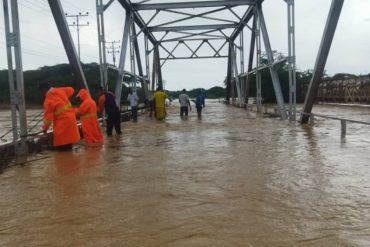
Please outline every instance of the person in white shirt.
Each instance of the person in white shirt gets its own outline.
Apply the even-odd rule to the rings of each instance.
[[[183,117],[185,113],[185,116],[188,116],[189,107],[191,112],[191,107],[189,97],[186,93],[186,89],[183,89],[181,94],[179,95],[180,111],[180,116]]]
[[[138,104],[139,98],[136,93],[137,92],[133,92],[131,88],[129,91],[129,93],[127,99],[127,100],[129,103],[131,108],[131,112],[132,112],[131,116],[135,123],[137,120],[138,114]]]

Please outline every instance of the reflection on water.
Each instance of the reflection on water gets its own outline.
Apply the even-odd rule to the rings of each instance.
[[[370,128],[349,124],[347,138],[340,140],[340,122],[319,120],[314,128],[268,118],[257,118],[253,113],[216,103],[208,103],[202,119],[198,120],[194,111],[188,119],[179,119],[177,106],[171,107],[169,117],[165,123],[141,116],[138,123],[123,123],[124,135],[107,139],[107,143],[101,148],[86,148],[77,144],[73,153],[44,152],[40,155],[43,159],[7,169],[0,177],[0,246],[370,246],[370,173],[369,158]],[[367,109],[361,109],[355,117],[368,118]],[[351,114],[356,114],[350,109],[343,109]],[[340,111],[333,108],[332,112]]]

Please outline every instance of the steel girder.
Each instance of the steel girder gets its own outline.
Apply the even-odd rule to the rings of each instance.
[[[252,5],[256,3],[256,0],[224,0],[222,1],[202,1],[180,2],[167,3],[145,4],[133,4],[133,8],[136,10],[155,10],[172,9],[193,8],[205,8],[214,7],[231,6]]]
[[[118,0],[118,2],[127,10],[125,11],[131,12],[134,14],[134,18],[135,22],[138,26],[148,37],[148,38],[154,46],[157,42],[157,40],[151,32],[147,29],[147,25],[146,24],[138,12],[133,8],[133,4],[128,0]]]
[[[10,1],[10,9],[9,6],[9,0],[4,0],[3,3],[4,16],[7,52],[8,66],[8,76],[10,93],[11,113],[13,140],[15,153],[21,155],[25,155],[28,153],[27,144],[27,121],[25,99],[24,82],[22,58],[21,47],[21,41],[19,23],[18,4],[17,0]],[[13,67],[13,57],[15,63]],[[14,74],[13,69],[15,69],[15,77]],[[18,143],[19,138],[20,142]]]
[[[181,2],[164,3],[154,4],[134,4],[129,0],[118,0],[119,2],[128,12],[133,13],[135,22],[140,29],[139,34],[142,32],[146,35],[153,45],[152,47],[159,46],[170,55],[171,53],[160,43],[165,42],[176,42],[186,40],[186,38],[196,38],[203,39],[203,36],[221,39],[223,38],[230,42],[234,43],[234,41],[247,24],[253,15],[253,10],[257,2],[263,2],[260,0],[243,0],[203,1]],[[184,18],[180,18],[176,20],[149,27],[149,24],[157,15],[161,11],[187,16]],[[219,24],[167,26],[169,25],[192,19],[195,18],[207,19],[220,21],[223,22]],[[207,15],[221,11],[230,11],[237,17],[237,21],[225,20],[208,16]],[[176,11],[173,9],[185,9],[187,8],[219,8],[196,14],[192,14],[184,12]],[[139,12],[144,10],[156,10],[155,14],[149,21],[145,22]],[[237,6],[250,6],[243,17],[239,17],[231,8]],[[209,34],[216,31],[220,31],[228,28],[233,28],[234,30],[231,35],[224,35],[225,37],[217,35]],[[181,33],[186,35],[175,38],[164,39],[169,33]],[[162,32],[165,34],[158,40],[154,35],[155,32]],[[194,33],[183,32],[186,31],[193,31],[196,30],[205,30],[204,32]],[[167,58],[174,59],[174,55],[171,55]],[[212,56],[204,56],[207,57],[214,57]]]
[[[118,0],[121,5],[130,13],[133,15],[135,23],[140,29],[138,34],[133,38],[137,39],[142,32],[147,39],[150,40],[153,46],[150,51],[146,44],[146,57],[154,50],[153,65],[153,79],[158,85],[162,84],[160,60],[163,60],[162,66],[167,60],[229,57],[228,66],[227,81],[228,93],[227,98],[233,97],[234,93],[234,88],[238,90],[238,97],[241,104],[247,100],[249,92],[249,82],[244,83],[238,80],[240,75],[236,75],[238,68],[236,58],[237,57],[235,48],[239,49],[240,53],[240,71],[245,72],[243,48],[244,50],[243,31],[246,26],[252,31],[251,44],[252,51],[250,51],[248,74],[253,73],[252,66],[254,55],[255,43],[260,42],[260,36],[258,36],[258,42],[256,37],[260,30],[268,57],[270,70],[271,74],[280,114],[283,119],[287,118],[280,82],[276,71],[273,65],[275,62],[273,58],[272,51],[261,7],[263,0],[233,0],[177,2],[165,3],[145,4],[144,2],[132,4],[130,0]],[[164,22],[150,26],[149,25],[158,14],[164,12],[186,16],[170,21]],[[220,22],[218,24],[210,23],[198,23],[195,25],[180,25],[179,23],[189,20],[193,20],[197,18]],[[204,43],[208,43],[215,54],[198,56],[197,52]],[[173,54],[179,45],[183,45],[192,52],[190,56],[176,56]],[[236,18],[229,19],[216,18],[210,15],[222,11],[230,11]],[[261,77],[259,71],[264,68],[261,64],[257,63],[257,73],[259,104],[261,104]],[[154,10],[156,11],[146,23],[139,12],[146,10]],[[193,14],[189,12],[176,10],[177,9],[195,9],[198,8],[212,8],[201,13]],[[249,6],[246,10],[243,16],[239,16],[232,8],[237,6]],[[207,40],[225,40],[220,49],[215,49]],[[229,51],[228,56],[221,55],[220,51],[224,48],[225,44],[229,44]],[[200,45],[192,47],[185,42],[197,40],[201,41]],[[252,27],[247,25],[254,15],[258,16]],[[167,53],[166,57],[161,57],[159,53],[159,48],[161,48]],[[172,42],[177,44],[170,49],[163,45]],[[229,35],[222,30],[229,28],[234,30]],[[294,72],[295,66],[290,60],[290,72]],[[257,58],[261,56],[261,44],[257,52]],[[291,41],[294,41],[294,32],[290,32]],[[294,53],[290,52],[289,59],[293,59]],[[149,70],[149,65],[146,63],[147,75]],[[236,39],[239,39],[240,47],[236,43]],[[291,87],[293,97],[295,87]],[[155,36],[154,33],[162,33],[162,35]],[[213,32],[220,32],[222,36],[216,34]],[[237,78],[236,85],[232,81]],[[260,24],[256,28],[256,22]],[[170,38],[168,34],[172,34]]]
[[[344,0],[333,0],[331,6],[327,20],[320,47],[317,57],[311,81],[309,85],[308,92],[306,96],[303,108],[304,115],[302,115],[300,121],[303,123],[307,123],[310,117],[309,113],[310,115],[314,103],[315,97],[318,93],[319,88],[319,84],[323,75],[323,74],[327,60],[338,22],[344,2]]]
[[[280,82],[278,74],[275,68],[271,66],[270,68],[270,72],[273,84],[274,89],[279,112],[281,117],[285,120],[287,117],[286,108],[285,110],[284,100],[283,96]],[[270,64],[274,64],[274,60],[270,42],[264,17],[260,3],[257,7],[258,21],[259,19],[261,33],[263,37],[264,44],[268,60]]]
[[[198,30],[207,30],[211,29],[214,30],[218,30],[230,28],[234,28],[238,27],[238,24],[215,24],[213,25],[200,25],[182,26],[178,26],[158,27],[150,27],[147,29],[151,32],[162,32],[179,31]]]

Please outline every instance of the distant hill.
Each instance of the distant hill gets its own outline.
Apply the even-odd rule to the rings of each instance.
[[[53,86],[71,86],[75,87],[76,83],[73,83],[73,78],[71,69],[69,64],[60,64],[52,66],[45,66],[34,70],[24,71],[24,77],[25,95],[27,104],[34,104],[41,105],[43,100],[38,90],[39,83],[46,82],[50,83]],[[82,64],[86,79],[93,97],[96,96],[96,89],[100,82],[100,78],[99,65],[95,63],[88,64]],[[0,70],[0,104],[5,104],[9,103],[9,95],[8,70]],[[214,87],[205,91],[207,98],[220,98],[225,97],[225,89],[221,87]],[[108,76],[110,82],[110,90],[114,91],[115,83],[117,75],[115,71],[109,71]],[[125,85],[123,87],[122,99],[124,103],[127,96],[127,89]],[[181,91],[168,92],[172,98],[177,98]],[[195,98],[198,90],[194,89],[188,92],[190,97]],[[140,98],[144,100],[143,94],[139,88],[138,93]]]
[[[186,94],[189,95],[190,98],[194,98],[198,95],[198,91],[202,89],[202,93],[205,94],[206,98],[208,99],[212,99],[225,98],[226,96],[226,89],[218,86],[216,86],[207,90],[202,88],[194,89],[187,91]],[[172,99],[176,99],[182,92],[182,90],[178,91],[166,91]]]
[[[54,86],[74,86],[72,72],[69,64],[60,64],[52,66],[45,66],[35,70],[24,71],[25,95],[27,104],[42,104],[42,98],[37,88],[39,83],[43,82],[47,82]],[[96,63],[82,64],[86,79],[90,88],[93,97],[96,97],[96,89],[100,79],[99,65]],[[275,103],[275,98],[274,91],[269,70],[266,69],[261,72],[262,84],[262,95],[264,103]],[[312,75],[312,71],[308,70],[306,71],[297,71],[297,102],[303,102],[305,93]],[[283,95],[286,102],[289,100],[289,83],[288,68],[286,64],[284,65],[275,65],[280,79]],[[0,104],[5,104],[9,103],[9,95],[8,74],[7,70],[0,70]],[[209,89],[201,89],[208,99],[217,98],[226,98],[226,89],[222,87],[217,86]],[[114,91],[115,83],[117,76],[117,72],[109,69],[108,77],[110,90]],[[256,79],[254,73],[250,78],[250,97],[256,97]],[[350,78],[356,75],[341,73],[332,77],[324,76],[324,79],[331,79]],[[190,98],[195,98],[199,89],[192,89],[187,92]],[[171,98],[177,98],[182,91],[167,91]],[[127,98],[127,87],[123,85],[122,102]],[[138,92],[140,99],[144,100],[143,93],[139,88]]]
[[[24,83],[25,91],[26,103],[31,104],[42,104],[42,97],[38,91],[38,87],[39,83],[43,82],[47,82],[56,87],[61,86],[74,86],[72,72],[69,64],[60,64],[52,66],[45,66],[35,70],[24,71]],[[99,83],[100,78],[99,65],[95,63],[88,64],[82,64],[86,79],[93,96]],[[9,103],[9,95],[8,70],[0,70],[0,103]],[[112,82],[109,89],[114,90],[114,87],[116,79],[116,74],[114,71],[110,71],[108,74],[109,81]]]

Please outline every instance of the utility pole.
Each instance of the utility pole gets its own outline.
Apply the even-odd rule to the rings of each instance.
[[[116,65],[116,54],[120,53],[120,50],[118,50],[122,47],[120,45],[116,45],[120,43],[120,41],[113,41],[111,42],[107,42],[105,43],[110,44],[110,47],[107,47],[107,52],[108,54],[112,54],[113,59],[113,63],[115,67]]]
[[[80,22],[80,18],[86,17],[90,15],[89,14],[87,11],[86,14],[82,14],[80,11],[78,14],[72,15],[65,13],[65,16],[71,18],[75,18],[75,22],[74,20],[71,25],[70,23],[69,26],[73,26],[77,27],[78,43],[78,56],[80,61],[80,35],[79,30],[80,32],[80,27],[87,26],[89,26],[89,22],[88,22],[81,24]]]

